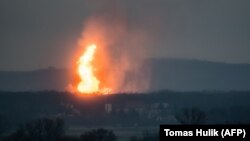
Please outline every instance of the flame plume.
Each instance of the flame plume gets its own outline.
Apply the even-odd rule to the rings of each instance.
[[[94,44],[88,46],[84,54],[79,58],[78,63],[78,71],[81,81],[78,85],[78,87],[77,88],[80,93],[91,93],[98,92],[99,90],[99,81],[94,74],[94,69],[91,63],[93,61],[96,48],[96,45]]]

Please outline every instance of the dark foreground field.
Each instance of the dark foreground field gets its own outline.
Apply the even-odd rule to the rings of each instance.
[[[114,135],[119,140],[143,140],[143,138],[156,138],[160,124],[250,124],[250,91],[212,92],[182,92],[164,91],[148,93],[137,93],[131,94],[129,93],[109,95],[91,95],[80,96],[65,92],[47,91],[39,92],[0,92],[0,136],[5,139],[9,136],[13,136],[7,140],[18,140],[15,138],[18,130],[18,139],[20,135],[27,137],[27,131],[34,130],[40,127],[46,127],[46,123],[56,126],[41,129],[41,131],[52,128],[55,133],[59,128],[64,128],[59,133],[65,136],[75,137],[83,140],[84,133],[99,132],[106,134]],[[103,128],[103,131],[95,130]],[[50,138],[50,140],[55,140],[55,138]],[[28,140],[26,137],[24,140]],[[84,140],[89,140],[85,138]]]

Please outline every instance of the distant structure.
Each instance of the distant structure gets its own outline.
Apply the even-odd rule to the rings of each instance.
[[[107,113],[111,113],[112,111],[112,104],[108,103],[106,104],[105,105],[105,112]]]

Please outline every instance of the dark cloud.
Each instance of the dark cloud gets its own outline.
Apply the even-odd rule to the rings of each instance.
[[[84,21],[95,12],[109,9],[109,4],[117,5],[117,8],[122,10],[127,17],[129,25],[135,27],[139,28],[149,35],[151,39],[149,44],[145,47],[150,52],[149,56],[160,57],[174,57],[204,59],[216,61],[237,62],[245,62],[250,63],[250,26],[250,19],[248,14],[250,13],[250,2],[247,0],[235,1],[237,0],[222,0],[218,1],[214,0],[143,0],[139,1],[131,0],[106,0],[102,1],[94,0],[43,0],[39,1],[27,0],[0,0],[0,69],[32,69],[41,68],[49,66],[69,67],[71,57],[75,50],[75,43],[80,35]]]

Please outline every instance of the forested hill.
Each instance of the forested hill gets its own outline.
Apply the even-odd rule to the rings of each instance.
[[[250,64],[233,64],[213,62],[195,60],[177,59],[147,59],[144,64],[145,69],[150,70],[150,82],[149,91],[152,91],[166,89],[178,91],[222,90],[222,91],[237,90],[250,90]],[[0,90],[5,91],[28,91],[51,90],[58,90],[60,91],[65,90],[68,84],[72,83],[72,76],[69,70],[63,69],[49,68],[47,69],[31,71],[0,71]],[[146,80],[136,80],[140,82]],[[144,76],[139,78],[144,79]],[[144,72],[143,68],[141,72]]]

